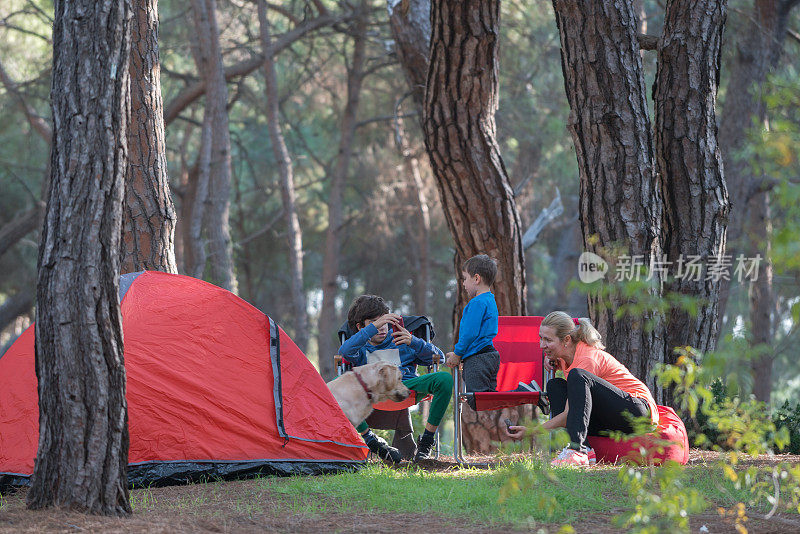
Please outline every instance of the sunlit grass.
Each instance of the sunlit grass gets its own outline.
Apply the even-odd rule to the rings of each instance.
[[[471,523],[528,525],[533,521],[561,522],[577,516],[577,512],[594,510],[599,511],[624,505],[624,495],[616,488],[616,471],[598,470],[587,471],[563,470],[559,473],[560,484],[545,482],[530,488],[524,488],[500,502],[501,490],[521,469],[542,472],[540,465],[530,461],[514,463],[494,469],[467,469],[445,472],[430,472],[414,469],[388,469],[378,465],[371,465],[356,473],[347,473],[323,477],[289,479],[270,487],[271,492],[291,497],[293,506],[297,506],[296,497],[312,495],[339,503],[348,508],[354,503],[359,503],[363,508],[377,512],[410,512],[432,515],[458,517]],[[307,499],[305,507],[296,508],[305,513],[312,513],[319,505],[319,500]],[[540,501],[554,502],[555,506],[545,508],[537,505]]]

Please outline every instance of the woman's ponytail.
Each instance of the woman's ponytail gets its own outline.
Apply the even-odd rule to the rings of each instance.
[[[579,318],[577,327],[574,321],[569,315],[562,311],[555,311],[547,315],[542,322],[541,326],[553,327],[558,338],[563,340],[568,334],[576,342],[582,342],[602,350],[605,348],[600,334],[592,325],[588,318]]]
[[[605,346],[602,342],[602,336],[593,326],[588,318],[578,318],[578,327],[577,325],[574,335],[575,341],[581,341],[589,345],[597,348],[601,350],[605,349]]]

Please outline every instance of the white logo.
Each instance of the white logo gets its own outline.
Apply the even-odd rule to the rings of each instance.
[[[591,252],[584,252],[579,256],[578,269],[578,275],[581,282],[586,283],[591,283],[603,278],[609,269],[608,263],[600,256]]]

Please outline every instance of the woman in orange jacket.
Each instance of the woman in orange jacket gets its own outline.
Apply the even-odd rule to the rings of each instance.
[[[588,465],[593,462],[594,454],[586,442],[587,435],[599,435],[605,431],[632,432],[630,417],[649,417],[655,426],[658,422],[658,413],[655,401],[647,386],[611,355],[604,350],[600,335],[587,318],[581,318],[576,322],[567,314],[558,310],[546,316],[540,326],[540,345],[545,356],[545,367],[550,370],[562,369],[565,378],[553,378],[546,384],[553,417],[541,425],[547,429],[566,427],[571,443],[553,460],[552,465]],[[524,435],[525,427],[512,425],[507,432],[509,436],[519,439]]]

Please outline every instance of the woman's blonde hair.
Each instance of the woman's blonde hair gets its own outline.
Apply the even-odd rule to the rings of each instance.
[[[588,318],[579,318],[577,327],[572,318],[566,313],[562,311],[554,311],[547,315],[542,322],[540,326],[547,326],[554,329],[558,338],[562,340],[568,335],[576,342],[583,342],[591,346],[601,349],[605,348],[600,334],[592,325]]]

